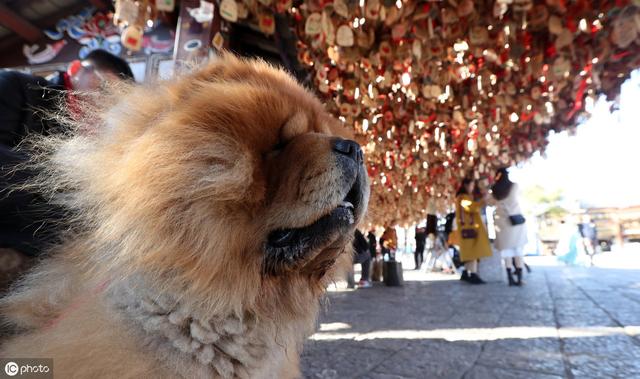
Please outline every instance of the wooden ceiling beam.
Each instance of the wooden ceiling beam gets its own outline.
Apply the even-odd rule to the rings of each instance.
[[[33,43],[39,40],[44,36],[41,30],[33,24],[21,16],[5,6],[6,5],[0,3],[0,25],[1,25],[11,30],[27,41]]]
[[[106,10],[110,8],[110,2],[109,2],[105,0],[90,0],[91,4],[99,10]]]

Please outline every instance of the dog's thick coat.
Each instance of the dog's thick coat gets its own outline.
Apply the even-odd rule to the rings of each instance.
[[[1,347],[0,357],[52,357],[57,378],[211,378],[291,378],[299,376],[298,357],[303,340],[313,329],[321,295],[340,267],[350,263],[350,240],[356,223],[362,219],[368,199],[368,183],[363,164],[335,151],[336,136],[346,137],[344,128],[324,110],[319,101],[283,72],[261,63],[226,56],[185,77],[147,87],[122,87],[102,99],[99,110],[84,109],[85,118],[71,135],[50,137],[36,143],[40,176],[37,183],[70,210],[70,237],[0,303],[2,314],[22,332]],[[295,246],[280,247],[290,234],[281,231],[305,228],[327,219],[315,229],[323,238],[300,233]],[[348,194],[358,201],[349,220],[329,216]]]

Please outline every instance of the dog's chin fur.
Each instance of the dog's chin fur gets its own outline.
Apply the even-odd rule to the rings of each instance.
[[[325,111],[320,103],[286,74],[263,63],[226,56],[191,74],[147,87],[119,85],[108,95],[102,95],[97,107],[84,107],[82,121],[69,121],[74,132],[33,141],[34,166],[41,174],[32,184],[69,210],[68,236],[49,258],[14,288],[0,303],[5,320],[20,333],[0,347],[0,357],[52,357],[57,377],[157,377],[199,377],[293,378],[299,375],[297,360],[304,338],[313,331],[320,300],[326,287],[351,264],[351,237],[356,224],[363,219],[370,191],[363,164],[336,153],[332,146],[337,137],[349,138],[347,131]],[[271,232],[287,229],[310,230],[321,236],[310,246],[274,264],[265,248]],[[357,200],[350,219],[343,218],[320,224],[349,194]]]

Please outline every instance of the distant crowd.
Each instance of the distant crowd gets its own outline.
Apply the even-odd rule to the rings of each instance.
[[[435,212],[430,210],[424,223],[415,228],[415,236],[414,269],[419,270],[426,264],[426,270],[440,269],[444,272],[454,273],[461,268],[460,278],[463,282],[475,285],[486,283],[478,274],[478,264],[480,260],[490,257],[496,252],[503,259],[508,285],[513,286],[523,286],[524,248],[527,243],[527,235],[526,220],[520,208],[518,186],[510,180],[506,167],[496,171],[492,187],[486,192],[472,179],[465,179],[457,192],[453,211],[440,218]],[[386,261],[394,261],[397,247],[397,237],[395,228],[388,224],[379,240],[380,250],[377,249],[374,230],[370,230],[366,239],[360,231],[356,231],[354,241],[354,264],[362,264],[362,273],[358,286],[364,288],[371,287],[371,281],[380,280],[377,267]],[[486,225],[485,209],[488,204],[496,208],[494,220],[496,239],[490,242]]]

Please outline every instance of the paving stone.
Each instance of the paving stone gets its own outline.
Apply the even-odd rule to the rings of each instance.
[[[548,310],[530,309],[525,307],[519,308],[513,307],[503,313],[498,324],[499,326],[504,327],[526,326],[529,327],[555,327],[555,321],[553,311],[552,309]]]
[[[468,307],[466,312],[461,312],[452,317],[452,321],[456,323],[459,328],[490,328],[495,326],[500,319],[500,314],[496,312],[477,312],[470,307]]]
[[[612,327],[617,326],[616,322],[605,312],[589,300],[568,300],[564,299],[556,302],[558,320],[560,325],[564,327],[569,327],[574,326],[578,327],[599,326],[605,326]]]
[[[622,296],[623,295],[625,299],[626,300],[630,300],[630,304],[631,303],[635,302],[636,304],[640,304],[640,294],[638,290],[639,289],[634,290],[630,290],[630,289],[625,288],[620,290],[619,290]]]
[[[360,377],[359,379],[414,379],[415,377],[404,376],[393,374],[389,374],[373,372],[370,372],[365,375]]]
[[[480,343],[473,342],[425,341],[421,343],[412,342],[393,356],[383,362],[376,368],[376,372],[391,374],[398,374],[404,376],[423,378],[459,378],[474,362],[480,351]]]
[[[520,379],[524,378],[531,379],[561,379],[562,376],[536,372],[511,369],[506,369],[494,367],[489,367],[482,365],[477,365],[465,375],[463,379],[493,379],[497,378],[506,379]]]
[[[393,354],[393,351],[389,351],[381,349],[368,348],[366,349],[353,343],[337,343],[334,341],[313,341],[305,346],[305,350],[301,358],[303,363],[303,373],[305,378],[335,379],[350,378],[357,377],[366,373]]]
[[[493,341],[487,342],[478,361],[487,366],[496,367],[507,369],[515,369],[563,375],[565,370],[562,356],[558,339],[550,338],[533,338],[529,339],[514,339]]]
[[[627,335],[621,334],[621,335],[589,337],[566,338],[564,341],[564,349],[567,354],[587,354],[595,356],[615,356],[621,359],[635,357],[640,361],[640,344]],[[607,330],[603,330],[603,334],[607,332]]]
[[[623,378],[627,379],[634,378],[640,378],[640,362],[637,357],[629,359],[628,358],[622,359],[614,355],[604,356],[599,356],[587,354],[580,354],[578,355],[570,355],[569,359],[571,366],[571,371],[575,378],[595,379],[610,378]]]
[[[640,311],[631,310],[625,309],[616,309],[614,310],[608,309],[609,312],[615,320],[623,325],[640,326]]]

